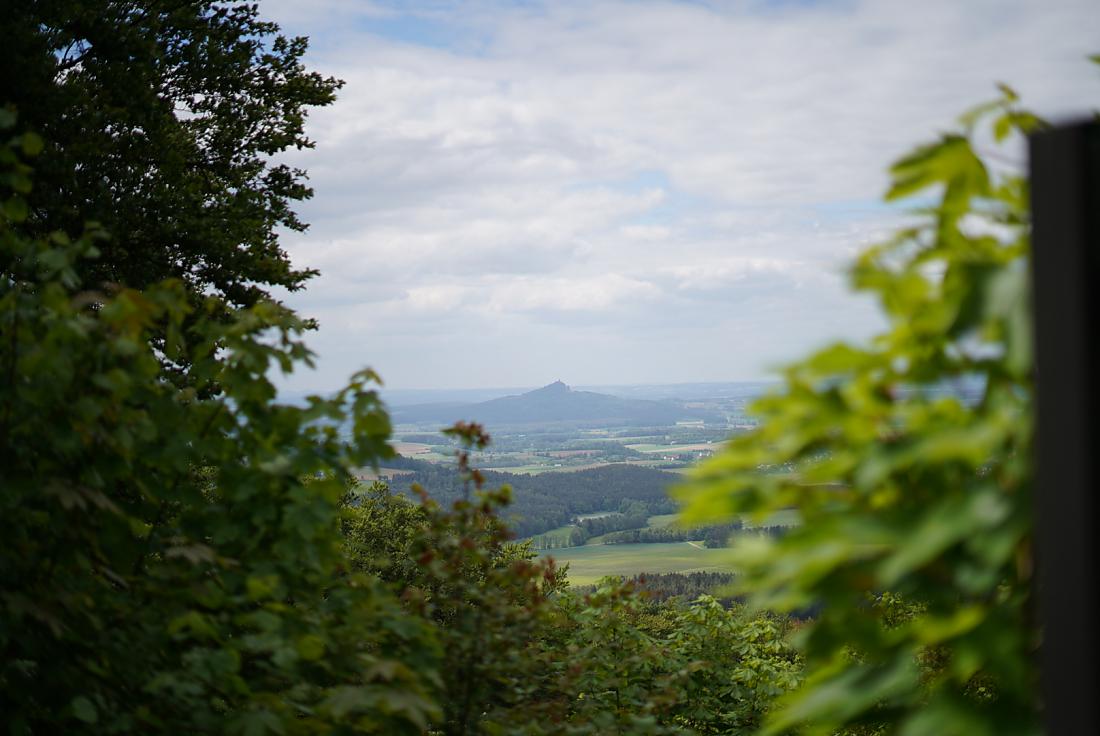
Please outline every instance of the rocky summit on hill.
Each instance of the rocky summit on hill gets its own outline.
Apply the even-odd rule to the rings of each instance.
[[[719,418],[707,413],[685,407],[674,401],[655,401],[623,398],[607,394],[575,390],[559,380],[541,388],[518,395],[506,396],[478,403],[462,404],[428,404],[395,408],[392,413],[397,423],[436,422],[451,422],[461,419],[479,422],[490,426],[565,423],[596,425],[634,425],[651,426],[672,425],[679,421],[715,420]]]

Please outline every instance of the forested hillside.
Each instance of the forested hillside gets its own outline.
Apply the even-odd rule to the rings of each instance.
[[[651,514],[673,513],[677,508],[666,492],[676,478],[667,472],[623,464],[617,464],[580,471],[523,475],[482,470],[486,483],[495,486],[508,485],[512,490],[512,503],[504,514],[509,519],[518,536],[527,537],[567,524],[577,515],[605,511],[617,511],[624,500],[644,501]],[[395,491],[408,494],[414,483],[421,486],[437,501],[447,504],[463,497],[463,481],[455,472],[453,465],[436,464],[410,459],[389,460],[387,466],[411,469],[415,472],[395,476],[388,482]]]

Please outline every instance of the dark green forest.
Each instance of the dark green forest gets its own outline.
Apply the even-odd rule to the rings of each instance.
[[[726,547],[733,535],[740,537],[746,534],[781,534],[784,528],[775,526],[756,529],[749,531],[743,529],[741,522],[737,521],[726,524],[689,528],[670,526],[654,528],[634,528],[610,533],[603,538],[603,544],[661,543],[687,541],[703,541],[708,548]]]
[[[782,385],[754,406],[759,422],[672,490],[691,522],[717,525],[797,507],[804,523],[779,535],[755,534],[736,550],[734,579],[608,581],[588,591],[569,590],[568,574],[515,540],[517,533],[591,511],[669,502],[651,470],[603,467],[564,479],[535,475],[514,493],[469,460],[491,440],[479,424],[459,423],[449,431],[460,448],[456,468],[418,468],[417,487],[362,486],[356,470],[393,464],[392,426],[370,369],[354,375],[342,391],[297,405],[279,403],[270,373],[310,365],[309,320],[268,299],[268,288],[304,288],[311,272],[295,270],[278,244],[277,230],[303,228],[292,207],[310,195],[303,172],[275,163],[280,151],[311,145],[302,129],[309,108],[333,103],[341,83],[304,68],[305,38],[286,36],[245,3],[69,1],[5,5],[0,134],[0,709],[9,734],[697,734],[994,735],[1038,733],[1037,626],[1031,614],[1031,353],[1025,277],[1028,252],[1027,181],[988,166],[971,143],[1039,128],[1009,89],[893,165],[888,199],[919,198],[910,222],[889,241],[862,251],[851,268],[852,285],[879,300],[886,328],[868,344],[831,346],[786,369]],[[976,401],[894,389],[980,377]],[[997,225],[997,237],[962,225],[965,217]]]
[[[629,465],[620,464],[564,473],[549,473],[522,475],[486,470],[479,471],[487,484],[495,486],[510,486],[512,493],[512,502],[504,514],[519,537],[527,537],[568,524],[577,515],[606,511],[618,511],[623,501],[640,501],[646,505],[646,515],[674,513],[678,505],[668,497],[668,489],[676,478],[663,471]],[[395,492],[408,493],[414,484],[421,486],[440,503],[450,503],[464,495],[464,483],[452,467],[408,458],[395,458],[386,462],[387,467],[415,470],[412,474],[396,475],[388,482]],[[644,517],[637,526],[645,526]]]

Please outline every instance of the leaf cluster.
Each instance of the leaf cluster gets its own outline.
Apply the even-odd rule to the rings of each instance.
[[[745,539],[738,547],[739,587],[756,606],[780,610],[813,609],[819,612],[798,637],[809,667],[805,687],[783,701],[762,732],[836,733],[841,730],[917,734],[1023,734],[1037,732],[1035,653],[1039,634],[1032,616],[1031,515],[1032,353],[1027,288],[1028,226],[1026,181],[1020,174],[985,162],[976,142],[989,129],[995,141],[1034,130],[1042,122],[1018,107],[1015,93],[1004,87],[1000,98],[963,116],[958,130],[917,149],[894,164],[888,200],[917,196],[932,204],[918,208],[893,238],[860,254],[850,272],[854,287],[877,297],[890,324],[867,345],[835,344],[786,369],[784,387],[756,403],[760,428],[732,440],[727,450],[704,464],[678,492],[698,521],[749,515],[762,520],[778,509],[797,508],[804,522],[778,538]],[[896,594],[913,605],[903,619],[885,612]]]
[[[388,457],[390,424],[367,370],[331,399],[312,398],[306,407],[279,405],[267,373],[309,359],[298,318],[269,302],[233,312],[213,296],[195,308],[183,284],[169,280],[144,289],[85,290],[79,277],[84,263],[99,256],[102,233],[92,225],[77,239],[58,231],[39,237],[25,200],[30,174],[24,158],[41,148],[39,139],[22,133],[8,139],[0,152],[0,174],[6,187],[0,213],[0,533],[6,542],[0,549],[0,706],[11,733],[80,732],[247,733],[421,732],[438,713],[430,679],[441,654],[428,626],[404,615],[400,603],[376,578],[348,571],[339,536],[343,497],[353,468]],[[180,391],[164,374],[162,359],[188,361],[193,386]],[[346,422],[354,428],[349,443],[334,428]]]
[[[315,272],[293,268],[277,240],[277,231],[305,229],[291,206],[311,196],[303,171],[275,159],[283,151],[313,146],[302,130],[308,108],[330,104],[341,82],[307,70],[302,63],[307,39],[281,35],[276,24],[261,19],[255,3],[206,0],[152,0],[136,3],[113,0],[48,0],[4,5],[1,103],[17,108],[21,130],[38,132],[47,143],[37,163],[36,188],[25,195],[30,214],[23,225],[40,238],[55,232],[80,233],[86,221],[98,221],[112,236],[99,244],[104,257],[75,264],[87,286],[114,283],[140,289],[170,277],[180,280],[192,295],[216,294],[230,306],[252,306],[268,296],[267,287],[300,288]]]

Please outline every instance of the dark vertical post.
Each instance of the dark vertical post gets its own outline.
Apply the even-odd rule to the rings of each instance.
[[[1100,733],[1098,714],[1097,589],[1097,488],[1100,472],[1100,239],[1100,124],[1086,123],[1059,127],[1033,135],[1030,141],[1030,180],[1033,223],[1033,274],[1037,355],[1037,474],[1035,490],[1040,617],[1043,628],[1041,659],[1047,736]]]

